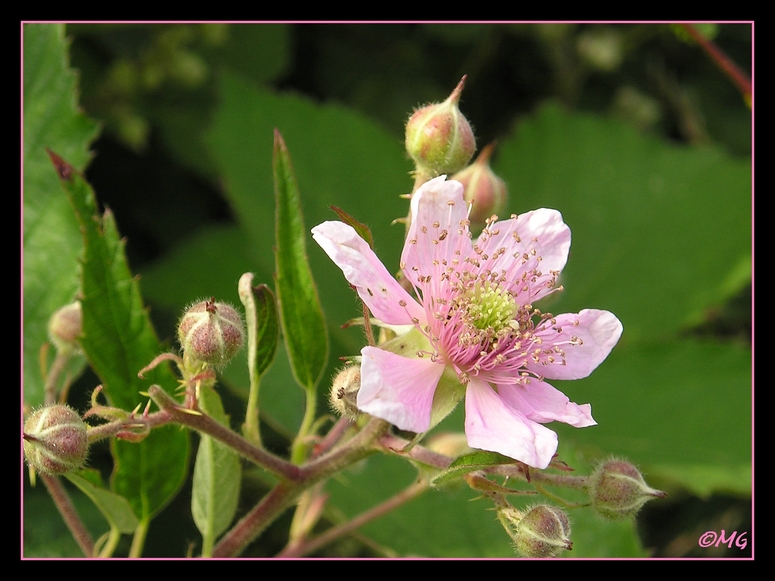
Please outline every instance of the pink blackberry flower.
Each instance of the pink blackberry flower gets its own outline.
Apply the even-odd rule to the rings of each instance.
[[[397,338],[378,347],[366,346],[361,351],[361,386],[356,400],[359,409],[409,431],[423,433],[442,419],[465,393],[465,431],[470,447],[501,453],[536,468],[546,468],[557,450],[557,435],[542,424],[556,420],[578,427],[595,425],[589,404],[577,405],[543,379],[578,379],[588,376],[608,355],[622,333],[622,324],[611,312],[587,309],[575,314],[542,314],[532,304],[558,289],[557,279],[568,258],[571,232],[556,210],[540,209],[489,224],[476,241],[472,243],[462,185],[443,176],[428,181],[414,193],[411,203],[411,222],[400,265],[407,280],[414,286],[416,300],[393,278],[368,245],[350,226],[336,220],[318,225],[312,231],[316,241],[343,272],[379,323],[399,331]]]

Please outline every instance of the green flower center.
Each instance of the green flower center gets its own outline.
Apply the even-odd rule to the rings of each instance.
[[[469,323],[480,330],[490,330],[496,334],[506,327],[513,329],[513,322],[518,312],[518,306],[513,296],[505,289],[497,285],[493,285],[488,282],[482,283],[478,282],[465,293],[466,313],[466,318]]]

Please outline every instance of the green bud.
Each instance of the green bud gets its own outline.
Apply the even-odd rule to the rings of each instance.
[[[65,405],[51,405],[36,410],[25,420],[23,435],[23,447],[26,460],[35,471],[44,474],[62,474],[79,469],[85,462],[88,450],[87,425],[73,409]]]
[[[602,463],[595,470],[590,478],[589,491],[593,506],[598,513],[609,519],[622,519],[634,516],[645,503],[654,498],[664,498],[666,493],[651,488],[647,485],[639,471],[631,463],[621,460],[612,459]]]
[[[476,150],[475,139],[471,126],[457,107],[464,86],[465,78],[464,76],[453,92],[443,103],[431,104],[416,110],[407,122],[405,134],[405,145],[407,151],[416,164],[417,171],[430,177],[446,174],[451,174],[464,168],[468,163]]]
[[[74,352],[80,349],[78,340],[82,332],[82,311],[80,302],[76,302],[66,305],[53,313],[48,322],[48,333],[51,340],[59,351],[66,352]]]
[[[566,514],[558,508],[548,505],[538,505],[529,509],[527,513],[523,515],[514,509],[504,513],[509,522],[513,523],[513,537],[517,553],[524,557],[535,558],[557,557],[563,550],[571,550],[572,546],[570,539],[571,527]]]
[[[243,346],[245,333],[241,315],[230,304],[218,302],[213,298],[195,303],[187,309],[178,326],[178,339],[183,349],[184,359],[190,361],[216,367],[224,366]]]

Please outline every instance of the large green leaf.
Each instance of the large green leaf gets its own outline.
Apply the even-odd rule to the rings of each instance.
[[[63,24],[25,24],[23,28],[23,128],[24,198],[23,221],[24,259],[23,282],[24,308],[24,401],[33,407],[43,402],[43,382],[39,362],[39,350],[47,340],[47,320],[54,311],[75,299],[79,285],[77,259],[82,251],[83,245],[77,222],[66,197],[61,194],[61,188],[44,149],[51,148],[67,158],[76,169],[83,170],[90,158],[88,148],[98,131],[97,125],[80,112],[77,102],[77,75],[70,69]],[[84,358],[78,358],[70,369],[71,376],[77,374],[84,366]],[[48,359],[50,365],[52,352]]]
[[[177,380],[168,366],[161,364],[140,380],[137,373],[150,363],[162,350],[143,305],[136,279],[129,270],[124,253],[124,241],[120,239],[113,216],[110,212],[98,215],[93,191],[83,178],[60,158],[52,154],[52,158],[64,189],[73,207],[83,233],[84,251],[81,267],[81,301],[83,313],[83,333],[81,344],[90,364],[101,380],[105,393],[112,405],[130,411],[146,402],[141,393],[153,383],[159,384],[171,391],[177,387]],[[112,441],[115,464],[112,482],[116,492],[127,498],[141,521],[147,521],[175,495],[185,478],[188,458],[188,434],[172,425],[152,431],[141,443]]]
[[[747,495],[751,493],[752,415],[750,349],[740,346],[694,341],[676,341],[649,346],[616,348],[608,360],[588,378],[572,382],[553,382],[576,402],[592,402],[593,416],[600,425],[578,430],[557,423],[550,426],[560,434],[560,454],[565,440],[597,447],[602,453],[622,455],[644,467],[650,476],[665,478],[703,496],[715,490]]]
[[[750,160],[735,160],[714,149],[677,147],[642,134],[618,121],[587,115],[569,114],[554,106],[547,106],[518,126],[515,135],[499,144],[496,170],[507,183],[510,193],[509,209],[518,213],[539,207],[560,209],[573,234],[571,253],[562,281],[566,289],[551,309],[574,312],[584,308],[602,308],[614,312],[624,324],[623,342],[671,336],[708,307],[719,305],[733,289],[725,286],[731,273],[751,259],[752,176]],[[738,275],[739,284],[746,284]]]
[[[328,356],[328,339],[325,321],[307,257],[306,244],[308,233],[304,226],[299,192],[289,153],[280,134],[276,131],[273,161],[276,207],[276,219],[275,223],[276,241],[275,255],[277,298],[284,338],[294,375],[299,384],[308,389],[313,389],[321,378]]]

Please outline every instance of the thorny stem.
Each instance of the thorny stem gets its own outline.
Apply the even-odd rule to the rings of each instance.
[[[418,481],[384,502],[340,525],[332,527],[325,532],[309,540],[300,542],[283,550],[276,556],[289,558],[305,556],[356,530],[365,524],[378,518],[417,497],[430,488],[426,481]]]
[[[260,502],[223,537],[213,550],[212,557],[231,557],[239,555],[257,536],[288,508],[293,504],[300,494],[316,483],[345,467],[362,459],[374,452],[373,442],[390,427],[387,422],[373,418],[358,434],[341,447],[330,452],[300,467],[298,475],[294,482],[287,481],[278,483]]]
[[[205,414],[186,409],[173,400],[161,387],[154,385],[148,389],[149,395],[162,411],[147,417],[151,418],[159,414],[164,414],[164,418],[160,423],[175,422],[192,428],[211,436],[229,446],[241,455],[283,479],[290,480],[298,478],[299,471],[298,467],[254,445],[250,442]]]
[[[94,542],[89,532],[77,513],[60,479],[56,476],[41,474],[41,478],[64,520],[85,556],[92,557],[94,552]]]

